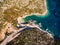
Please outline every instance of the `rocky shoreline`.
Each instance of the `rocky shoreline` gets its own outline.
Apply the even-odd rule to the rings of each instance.
[[[7,45],[33,45],[31,44],[36,45],[53,45],[54,43],[54,39],[49,36],[50,35],[46,33],[39,30],[40,29],[35,28],[31,28],[29,29],[25,29],[22,31],[21,32],[21,33],[18,37],[14,39],[9,43]],[[12,44],[12,43],[13,43],[14,44]]]
[[[34,24],[33,22],[30,22],[29,24],[26,24],[25,25],[23,24],[21,25],[21,23],[20,23],[20,26],[24,27],[24,26],[27,26],[27,28],[25,30],[23,30],[20,33],[22,33],[23,31],[28,30],[27,34],[31,28],[32,29],[32,31],[38,30],[38,32],[37,33],[39,33],[39,34],[41,38],[44,38],[45,36],[46,40],[49,40],[52,39],[52,41],[51,41],[53,43],[54,42],[54,39],[53,36],[47,32],[42,30],[42,29],[39,28],[38,25]],[[7,40],[2,42],[2,44],[6,45],[4,43],[7,41],[8,38],[8,36],[6,40]],[[11,30],[14,31],[15,33],[20,30]],[[35,35],[31,33],[30,35]],[[20,37],[18,36],[18,38],[15,39],[18,39]],[[43,35],[40,35],[40,34],[43,34]],[[14,34],[13,32],[12,34]],[[27,37],[29,36],[27,35]],[[47,43],[48,41],[46,42]],[[44,36],[42,37],[42,36]],[[41,44],[41,45],[43,45]],[[26,33],[25,34],[26,34]],[[23,34],[24,35],[24,34]],[[38,35],[38,34],[37,34]],[[36,36],[35,36],[36,37]],[[12,37],[13,38],[13,37]],[[24,38],[24,37],[23,37]],[[14,40],[14,39],[13,39]],[[23,40],[24,40],[24,39]],[[45,40],[45,39],[44,39]],[[44,44],[45,44],[45,43]]]

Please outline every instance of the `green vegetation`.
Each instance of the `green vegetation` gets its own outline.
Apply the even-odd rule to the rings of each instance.
[[[3,17],[5,20],[6,21],[13,24],[15,27],[17,23],[17,19],[19,15],[19,11],[16,11],[20,9],[19,8],[15,6],[11,8],[4,11],[4,17]],[[16,10],[15,11],[15,9],[16,9]]]
[[[17,25],[17,20],[13,20],[12,23],[12,24],[15,28]]]
[[[0,32],[3,26],[2,22],[1,24],[0,22]]]
[[[11,8],[4,11],[4,19],[9,22],[11,22],[16,19],[18,18],[19,11],[16,11],[17,9],[18,10],[15,6]],[[15,9],[16,9],[16,10],[15,10]]]
[[[6,25],[2,25],[5,23],[0,23],[0,32],[3,27],[4,29]]]
[[[16,38],[6,45],[44,45],[42,44],[46,45],[50,45],[52,43],[50,42],[54,40],[50,37],[48,36],[50,35],[46,35],[48,34],[40,31],[36,28],[32,28],[30,29],[19,32],[22,33]]]

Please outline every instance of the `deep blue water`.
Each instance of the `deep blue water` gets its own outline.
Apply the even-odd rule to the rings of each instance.
[[[50,33],[55,37],[60,38],[59,34],[60,36],[60,27],[59,29],[60,25],[60,11],[59,13],[60,10],[58,6],[55,5],[58,5],[57,1],[53,0],[45,0],[47,1],[47,5],[48,13],[47,12],[46,16],[42,17],[40,16],[34,16],[36,15],[29,16],[25,18],[26,21],[30,20],[34,20],[37,21],[37,24],[41,23],[42,25],[42,27],[41,28],[45,30],[48,28],[48,32]],[[58,9],[57,10],[57,8],[58,8]]]

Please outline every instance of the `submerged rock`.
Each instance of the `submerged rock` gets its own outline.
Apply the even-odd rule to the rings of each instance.
[[[48,33],[40,31],[39,29],[35,28],[29,28],[31,29],[26,29],[20,32],[22,33],[16,38],[7,44],[8,45],[53,45],[54,41],[53,37],[51,37]]]

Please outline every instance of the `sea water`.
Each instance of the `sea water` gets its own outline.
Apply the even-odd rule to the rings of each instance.
[[[46,0],[47,5],[46,3],[48,12],[45,16],[35,16],[37,15],[27,16],[25,19],[25,21],[31,20],[36,21],[36,23],[39,25],[40,22],[42,26],[41,27],[42,29],[48,31],[50,33],[55,37],[59,37],[60,39],[60,31],[58,29],[58,21],[57,17],[55,13],[56,13],[56,4],[55,0]],[[46,30],[46,29],[47,29],[48,30]]]

